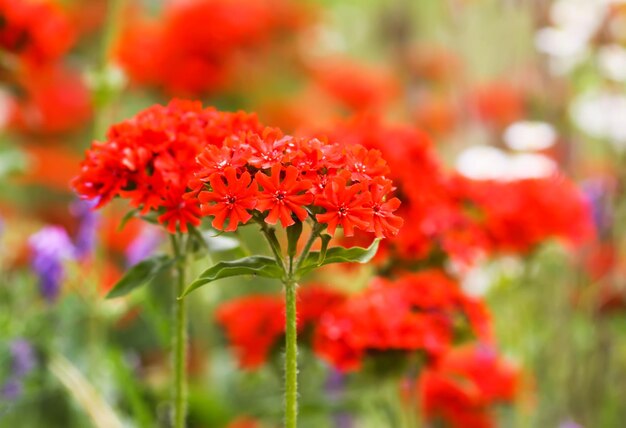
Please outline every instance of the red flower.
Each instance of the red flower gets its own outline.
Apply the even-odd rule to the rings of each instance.
[[[372,209],[367,207],[371,198],[369,192],[365,189],[362,184],[354,184],[350,186],[346,186],[346,180],[341,177],[335,177],[325,188],[322,194],[318,195],[314,203],[327,211],[322,214],[317,214],[316,218],[321,223],[327,224],[329,233],[333,236],[338,225],[341,225],[344,230],[345,236],[353,236],[355,227],[365,230],[369,229],[372,222]]]
[[[458,184],[444,169],[438,160],[433,145],[428,136],[419,130],[410,126],[387,125],[377,116],[368,115],[359,117],[338,126],[331,135],[335,139],[346,144],[360,144],[367,148],[379,150],[390,167],[389,175],[397,189],[396,193],[402,200],[402,205],[395,214],[404,219],[403,232],[386,241],[382,250],[389,249],[396,259],[402,259],[408,262],[425,258],[437,251],[457,261],[468,262],[484,252],[488,244],[484,231],[473,218],[465,198],[458,197]],[[392,202],[388,193],[385,200],[390,202],[389,209],[395,209],[396,202]],[[374,223],[382,226],[380,217],[374,216]],[[390,222],[391,228],[387,234],[392,234],[396,225]],[[370,193],[374,191],[370,183]],[[393,218],[385,215],[385,219]]]
[[[276,128],[266,128],[261,135],[253,134],[249,135],[246,142],[250,147],[252,152],[247,163],[256,168],[261,169],[272,168],[276,163],[280,164],[283,160],[285,156],[285,151],[290,138],[284,137],[281,131]]]
[[[386,196],[391,193],[392,187],[392,182],[388,180],[380,179],[373,182],[370,186],[370,190],[371,198],[369,207],[371,208],[373,216],[372,228],[369,230],[375,233],[377,238],[388,237],[397,235],[398,231],[403,224],[403,219],[393,214],[400,206],[400,201],[397,197],[386,200]]]
[[[489,319],[476,319],[477,324],[470,322],[465,325],[458,324],[457,320],[467,318],[466,306],[468,302],[479,303],[463,295],[458,286],[439,271],[425,271],[417,274],[407,274],[392,282],[378,278],[373,281],[365,292],[347,299],[344,303],[325,313],[322,317],[315,336],[314,347],[316,353],[339,369],[347,371],[357,369],[361,366],[363,358],[371,352],[376,353],[388,351],[423,352],[428,356],[435,358],[445,354],[452,344],[455,335],[469,331],[484,340],[491,339],[482,335],[490,329],[481,323]]]
[[[523,93],[520,89],[505,81],[494,81],[476,88],[475,87],[469,97],[468,102],[479,119],[491,125],[498,127],[503,127],[522,117],[525,113],[525,102]]]
[[[73,70],[66,69],[60,66],[52,66],[44,68],[33,66],[23,69],[17,79],[22,95],[17,100],[14,122],[21,132],[50,134],[72,131],[87,124],[91,115],[91,95],[86,85],[81,78],[80,74]]]
[[[162,206],[166,212],[158,217],[158,221],[162,224],[166,225],[167,229],[170,233],[176,233],[176,225],[180,225],[180,231],[186,233],[188,229],[186,225],[200,226],[200,209],[194,201],[183,199],[183,192],[173,187],[166,196]]]
[[[261,126],[255,116],[242,113],[222,113],[212,108],[203,109],[200,103],[176,100],[165,106],[152,106],[130,119],[115,125],[108,132],[106,142],[94,142],[83,163],[80,175],[73,180],[73,186],[83,198],[98,199],[100,207],[119,195],[125,198],[144,215],[153,210],[170,231],[187,231],[189,225],[199,225],[199,214],[213,217],[213,226],[224,231],[234,231],[253,217],[255,207],[258,215],[266,213],[265,222],[275,225],[279,220],[284,227],[294,224],[294,216],[303,222],[314,211],[319,221],[328,224],[328,231],[333,234],[338,226],[343,226],[345,235],[352,236],[355,227],[375,233],[379,236],[396,233],[401,221],[393,214],[399,203],[396,198],[388,199],[393,186],[373,184],[387,168],[379,153],[359,147],[348,147],[313,138],[297,138],[283,135],[279,129]],[[372,200],[370,186],[377,196]],[[351,152],[349,163],[345,151]],[[360,181],[349,180],[352,175]]]
[[[252,183],[251,175],[246,171],[238,178],[236,168],[230,167],[225,170],[224,175],[218,174],[213,174],[209,180],[211,187],[210,191],[200,191],[199,198],[201,205],[202,214],[215,216],[212,224],[217,230],[235,231],[239,223],[245,224],[253,216],[247,211],[254,209],[257,203],[257,188],[256,183]],[[228,226],[224,229],[224,223],[228,218]]]
[[[381,156],[381,152],[377,150],[368,150],[364,147],[359,145],[355,145],[346,150],[347,155],[346,158],[347,169],[352,173],[351,179],[355,181],[367,181],[378,177],[382,177],[389,172],[389,168],[386,162]]]
[[[466,428],[489,428],[495,426],[492,407],[496,404],[513,400],[519,388],[519,370],[499,357],[493,349],[482,345],[454,349],[432,367],[425,370],[420,377],[418,384],[423,412],[428,420],[441,418],[449,423],[451,427]]]
[[[283,30],[292,31],[301,9],[295,3],[279,0],[198,0],[167,2],[162,15],[151,21],[143,18],[129,20],[117,47],[117,59],[134,82],[156,86],[176,95],[198,95],[215,92],[228,86],[237,70],[236,65],[243,50],[252,53],[269,44],[273,36]]]
[[[197,161],[202,168],[196,174],[197,177],[209,177],[215,173],[224,173],[225,169],[229,167],[233,167],[239,169],[246,165],[246,158],[249,154],[247,150],[238,150],[237,148],[231,147],[232,143],[232,136],[224,142],[224,146],[220,147],[209,144],[199,156],[198,154]]]
[[[195,173],[201,167],[195,160],[204,147],[210,154],[216,144],[222,145],[226,137],[238,135],[261,127],[255,116],[242,113],[222,113],[212,108],[203,109],[200,103],[188,101],[174,100],[166,106],[155,105],[139,113],[133,118],[114,125],[108,131],[106,141],[93,143],[81,166],[81,172],[72,182],[74,189],[84,198],[98,200],[98,208],[118,196],[128,199],[132,207],[139,209],[142,215],[152,211],[158,214],[159,221],[171,231],[179,230],[186,231],[189,224],[198,226],[201,213],[197,197],[185,197]],[[201,177],[197,184],[196,194],[201,191],[209,177]],[[233,148],[231,164],[241,165]]]
[[[247,369],[254,369],[265,363],[271,350],[280,343],[285,331],[284,321],[285,317],[284,302],[281,296],[272,296],[256,295],[236,299],[223,304],[216,310],[216,318],[219,324],[225,329],[227,338],[235,350],[240,366]],[[345,300],[345,296],[340,292],[318,285],[311,285],[298,288],[298,332],[302,333],[311,327],[315,327],[324,313]]]
[[[283,169],[280,164],[276,164],[271,169],[271,178],[259,171],[255,176],[255,179],[262,187],[258,200],[257,209],[262,212],[269,210],[270,211],[265,221],[270,224],[275,224],[280,219],[282,226],[286,227],[295,223],[291,216],[293,212],[301,222],[308,217],[308,212],[303,207],[312,203],[315,197],[307,191],[313,186],[311,180],[298,180],[298,171],[295,167],[291,166],[284,169],[285,174],[282,182],[280,179]]]
[[[398,83],[388,70],[380,69],[338,58],[327,58],[323,61],[318,61],[313,72],[314,81],[321,89],[334,99],[350,110],[359,111],[369,109],[379,109],[385,107],[394,97],[398,92]]]
[[[284,333],[285,317],[284,303],[280,296],[249,296],[222,304],[216,311],[216,319],[226,331],[227,338],[234,348],[241,367],[251,369],[261,366],[266,360],[272,347]]]
[[[19,57],[29,64],[39,66],[52,63],[58,59],[69,50],[75,39],[75,35],[68,18],[63,12],[58,5],[51,1],[11,0],[0,0],[0,48]]]
[[[476,222],[484,231],[494,251],[526,253],[548,239],[556,238],[574,246],[583,244],[593,237],[595,233],[589,205],[581,191],[573,182],[561,175],[537,179],[528,179],[504,182],[460,180],[465,183],[456,190],[463,197],[473,203],[479,216]]]

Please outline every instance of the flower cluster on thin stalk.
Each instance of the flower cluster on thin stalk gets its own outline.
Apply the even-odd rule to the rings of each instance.
[[[182,245],[198,239],[197,229],[203,216],[211,217],[213,229],[233,233],[239,226],[254,223],[260,225],[276,260],[255,257],[234,261],[227,267],[235,269],[236,274],[251,273],[281,279],[286,289],[286,426],[295,427],[297,410],[296,361],[296,283],[301,276],[325,262],[365,261],[372,257],[376,248],[358,249],[356,255],[333,252],[334,260],[325,261],[330,240],[340,228],[345,236],[353,236],[357,230],[382,238],[396,235],[404,221],[394,213],[401,205],[392,182],[387,177],[390,171],[379,150],[330,142],[323,138],[299,138],[283,134],[281,130],[262,125],[255,116],[244,113],[223,113],[195,102],[175,100],[166,106],[154,106],[110,128],[105,142],[95,142],[87,152],[79,175],[73,182],[74,189],[84,198],[98,201],[96,207],[100,207],[117,197],[126,198],[139,216],[166,227],[172,238],[172,249],[178,275],[178,293],[184,295],[203,284],[232,274],[218,262],[184,290],[184,264],[188,248]],[[184,376],[183,372],[185,324],[184,303],[180,298],[176,304],[175,389],[175,424],[180,427],[184,422]],[[113,288],[113,296],[122,295],[140,274],[132,274]],[[287,252],[283,251],[274,227],[279,223],[287,230]],[[296,259],[304,221],[310,223],[310,234]],[[322,243],[322,251],[312,255],[311,249],[318,238]],[[149,265],[152,272],[164,266],[158,264]]]

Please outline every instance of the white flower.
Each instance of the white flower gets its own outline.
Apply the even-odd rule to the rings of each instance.
[[[476,146],[465,149],[458,157],[456,164],[456,169],[461,175],[474,180],[493,180],[508,181],[526,179],[547,177],[555,173],[558,169],[556,163],[548,157],[540,154],[518,154],[510,155],[503,151],[497,148],[488,146]]]
[[[557,138],[557,134],[553,126],[544,122],[521,121],[512,124],[505,130],[503,138],[508,147],[514,150],[523,151],[528,151],[543,150],[554,145]]]
[[[604,76],[615,81],[621,82],[626,81],[626,49],[618,45],[613,45],[605,46],[600,49],[598,53],[598,65],[601,71]]]
[[[622,94],[605,91],[603,92],[592,92],[581,95],[574,102],[571,109],[571,116],[575,124],[586,133],[593,137],[607,140],[618,149],[624,149],[626,146],[626,96]]]

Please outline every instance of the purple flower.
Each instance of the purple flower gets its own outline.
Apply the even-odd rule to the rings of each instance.
[[[562,422],[559,424],[559,428],[583,428],[583,426],[578,424],[575,422],[571,420],[567,420],[567,421]]]
[[[345,378],[343,374],[335,369],[331,369],[327,379],[325,389],[328,397],[334,401],[338,400],[343,396],[345,388]],[[338,412],[333,415],[336,428],[353,428],[353,418],[349,413],[343,412]]]
[[[97,200],[78,200],[70,205],[70,211],[72,215],[78,219],[79,223],[77,232],[74,239],[76,258],[83,259],[93,253],[95,247],[97,235],[97,229],[100,219],[100,215],[93,210],[97,203]]]
[[[22,380],[35,366],[35,359],[33,349],[29,342],[23,339],[16,339],[10,344],[11,366],[12,369],[8,380],[0,386],[0,397],[9,400],[16,400],[22,393],[23,387]]]
[[[12,379],[4,383],[0,388],[0,396],[7,400],[14,400],[18,398],[22,393],[23,387],[21,381],[17,379]]]
[[[40,286],[40,292],[45,299],[50,302],[54,301],[58,295],[61,283],[64,277],[64,272],[63,261],[75,258],[75,249],[70,240],[65,229],[57,226],[47,226],[29,238],[29,246],[31,250],[31,266],[39,278]]]
[[[12,365],[13,375],[19,377],[25,376],[27,374],[35,367],[35,358],[33,349],[29,342],[23,339],[15,339],[10,346],[10,351],[12,359]]]
[[[149,226],[144,226],[138,235],[130,244],[126,250],[126,257],[128,265],[131,266],[138,263],[151,255],[161,242],[162,235],[157,228]]]
[[[597,178],[593,178],[583,181],[581,184],[582,191],[589,204],[593,220],[597,230],[601,234],[606,232],[611,226],[613,221],[610,204],[609,194],[612,186],[605,180]]]

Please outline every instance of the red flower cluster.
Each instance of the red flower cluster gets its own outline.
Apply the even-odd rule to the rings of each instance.
[[[273,295],[254,295],[234,300],[221,305],[216,312],[216,319],[225,329],[228,340],[233,346],[241,367],[251,369],[261,366],[267,359],[272,348],[280,343],[285,331],[285,303],[281,296]],[[303,288],[298,289],[298,303],[299,309],[297,326],[300,333],[315,325],[325,311],[340,303],[345,299],[344,295],[336,291],[316,285],[310,285]]]
[[[376,110],[387,106],[398,93],[399,84],[389,71],[367,66],[341,58],[328,58],[322,61],[317,61],[313,70],[313,79],[317,85],[330,96],[347,108],[353,111]]]
[[[81,166],[81,172],[73,181],[73,186],[80,196],[87,199],[98,199],[98,208],[117,196],[129,199],[131,206],[140,209],[143,214],[153,211],[159,213],[158,221],[166,226],[170,232],[175,232],[177,227],[185,233],[188,224],[198,225],[200,221],[200,207],[194,198],[182,198],[188,189],[187,185],[197,167],[196,157],[205,145],[217,144],[233,133],[261,129],[255,116],[242,113],[223,113],[211,108],[203,109],[200,103],[174,100],[167,106],[156,105],[141,112],[134,117],[111,127],[104,142],[94,142]]]
[[[335,140],[351,144],[361,144],[366,147],[380,150],[390,166],[390,177],[398,188],[397,193],[404,203],[397,213],[406,221],[402,234],[385,242],[385,248],[391,251],[391,257],[409,262],[425,258],[437,251],[458,261],[469,262],[478,255],[493,252],[526,252],[548,239],[559,238],[571,244],[580,244],[594,235],[590,209],[581,192],[572,181],[561,175],[546,178],[509,181],[473,181],[446,171],[439,163],[431,142],[425,134],[409,126],[388,126],[373,118],[362,117],[338,126],[331,135]]]
[[[237,134],[225,139],[221,147],[206,146],[198,159],[202,167],[191,184],[192,190],[190,197],[198,199],[203,214],[213,216],[213,227],[219,230],[235,231],[239,224],[245,224],[252,218],[255,211],[259,215],[267,214],[264,219],[266,223],[276,224],[279,220],[284,227],[294,224],[295,218],[303,222],[309,215],[328,227],[328,233],[333,235],[338,227],[342,227],[345,236],[353,236],[355,228],[375,233],[377,237],[392,236],[397,234],[403,220],[394,214],[401,201],[390,196],[393,190],[391,181],[386,178],[389,169],[378,150],[369,150],[357,145],[348,147],[312,138],[297,138],[283,135],[277,128],[265,128],[262,133],[250,132]]]
[[[52,134],[61,133],[73,130],[88,123],[92,111],[91,104],[91,94],[78,72],[66,68],[60,65],[48,66],[45,70],[37,69],[27,69],[17,77],[17,82],[20,86],[20,95],[16,100],[12,123],[16,128],[25,133],[34,134]]]
[[[557,238],[573,245],[583,244],[595,235],[590,208],[583,194],[572,181],[561,175],[555,175],[547,178],[518,180],[505,182],[483,181],[472,181],[459,178],[456,187],[460,197],[472,203],[478,215],[477,222],[486,236],[491,251],[514,252],[526,253],[539,244],[551,238]]]
[[[431,357],[439,357],[448,350],[459,333],[470,332],[486,341],[491,341],[490,320],[486,309],[481,302],[465,296],[454,282],[439,271],[425,271],[415,274],[407,274],[394,281],[377,278],[365,292],[349,299],[325,313],[316,332],[314,347],[316,352],[341,371],[357,370],[369,352],[376,351],[422,351]]]
[[[520,386],[519,370],[499,357],[493,349],[482,345],[454,349],[432,367],[427,368],[420,376],[418,384],[423,413],[428,420],[443,419],[452,427],[465,428],[490,428],[495,426],[491,409],[494,404],[513,400]]]
[[[464,202],[454,197],[455,191],[451,187],[449,176],[440,164],[432,143],[427,135],[413,127],[398,125],[385,125],[378,117],[362,116],[338,125],[330,135],[337,141],[347,144],[360,144],[368,148],[380,150],[390,166],[390,177],[398,188],[397,193],[404,203],[398,212],[405,221],[403,232],[393,239],[385,241],[386,247],[391,249],[393,258],[411,260],[423,259],[436,250],[440,250],[456,259],[470,259],[483,249],[486,244],[481,230],[475,223]]]
[[[63,12],[58,5],[50,1],[28,0],[0,0],[0,49],[14,55],[26,64],[32,66],[41,66],[55,61],[68,51],[75,39],[75,35],[68,18]]]
[[[231,75],[239,53],[244,49],[260,47],[267,43],[275,33],[299,24],[298,10],[286,0],[195,0],[180,2],[168,2],[161,18],[157,21],[131,20],[119,43],[117,55],[120,62],[134,81],[139,83],[158,86],[176,95],[194,95],[213,91],[223,87]]]
[[[359,146],[349,147],[308,138],[297,138],[283,135],[279,129],[263,127],[254,116],[241,113],[223,113],[211,108],[203,109],[199,102],[174,101],[165,107],[157,105],[141,112],[133,118],[113,126],[108,133],[106,142],[94,142],[83,163],[80,175],[74,179],[73,186],[83,198],[98,199],[98,207],[118,196],[124,197],[144,214],[154,210],[161,215],[157,218],[171,232],[187,230],[187,224],[199,225],[201,215],[213,216],[213,226],[218,230],[235,231],[240,223],[246,224],[255,213],[269,224],[280,222],[285,227],[311,216],[328,227],[328,232],[333,235],[337,227],[343,227],[345,235],[352,236],[355,228],[374,233],[379,237],[395,235],[403,221],[392,213],[399,207],[399,199],[390,197],[392,183],[384,177],[389,169],[378,151],[365,149]]]

